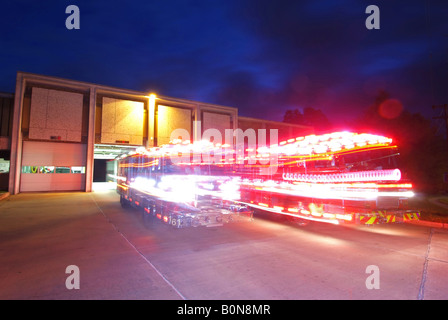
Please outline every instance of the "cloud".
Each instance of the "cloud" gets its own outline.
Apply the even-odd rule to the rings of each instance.
[[[373,103],[376,93],[382,89],[401,101],[406,110],[427,112],[431,103],[448,103],[446,85],[448,77],[446,62],[448,55],[448,7],[441,1],[410,0],[404,4],[394,1],[376,1],[381,13],[381,30],[369,30],[365,28],[365,9],[371,2],[354,0],[329,1],[262,0],[172,1],[139,1],[114,5],[104,1],[77,1],[81,14],[81,30],[71,32],[65,29],[65,7],[68,3],[53,1],[40,6],[31,1],[8,2],[0,14],[1,39],[0,64],[4,76],[0,80],[0,91],[14,91],[15,73],[20,70],[156,93],[171,96],[237,107],[241,115],[280,120],[287,109],[312,107],[323,111],[329,119],[340,122],[355,115]]]
[[[420,1],[412,1],[403,8],[401,3],[387,1],[378,3],[381,11],[381,30],[366,30],[364,23],[366,18],[365,8],[370,3],[357,1],[279,1],[256,0],[239,2],[236,11],[241,26],[257,38],[262,49],[257,57],[257,62],[261,69],[269,69],[276,73],[277,82],[270,87],[270,96],[274,97],[280,111],[294,106],[299,108],[310,107],[321,109],[332,119],[341,122],[360,112],[372,104],[379,90],[388,90],[390,94],[401,98],[406,108],[414,112],[421,112],[428,115],[427,105],[432,96],[446,97],[446,93],[440,87],[440,83],[446,83],[448,72],[442,73],[444,59],[439,52],[447,52],[448,37],[443,44],[441,30],[448,30],[446,17],[447,7],[440,3],[424,3]],[[260,93],[252,100],[238,101],[240,109],[251,113],[257,109],[252,105],[259,105],[256,98],[264,94]],[[252,81],[250,92],[262,92],[266,89],[258,82]],[[225,82],[226,92],[238,92],[237,87],[233,91],[231,82]]]

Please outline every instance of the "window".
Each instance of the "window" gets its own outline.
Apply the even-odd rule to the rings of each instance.
[[[80,174],[85,174],[85,167],[71,167],[71,173]]]
[[[53,166],[41,166],[43,167],[39,167],[39,173],[46,173],[44,174],[54,173],[55,167]]]
[[[2,158],[0,158],[0,173],[8,173],[9,171],[10,166],[10,162],[9,160],[5,160]]]
[[[56,167],[55,172],[56,173],[69,173],[71,172],[70,167]]]
[[[22,166],[22,173],[37,174],[51,174],[55,173],[57,174],[62,173],[71,174],[69,173],[78,174],[85,174],[85,167],[81,166],[67,167],[69,166],[57,166],[59,167],[51,166]]]

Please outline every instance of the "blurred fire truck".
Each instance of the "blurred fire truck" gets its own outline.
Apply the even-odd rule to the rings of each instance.
[[[419,219],[419,212],[408,210],[408,199],[413,196],[412,185],[397,167],[397,146],[387,137],[364,133],[336,132],[328,134],[298,137],[267,147],[248,146],[241,154],[235,146],[204,141],[174,141],[169,144],[144,150],[121,157],[119,161],[119,180],[117,188],[122,206],[135,206],[143,208],[145,218],[153,216],[178,228],[190,226],[207,226],[252,219],[254,209],[285,216],[301,224],[311,221],[317,221],[335,224],[363,224],[368,225],[399,222]]]

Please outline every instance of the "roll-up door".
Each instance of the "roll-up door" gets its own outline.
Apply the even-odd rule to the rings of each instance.
[[[25,141],[23,143],[22,163],[20,185],[20,192],[41,191],[84,191],[86,183],[85,179],[86,163],[86,144]]]

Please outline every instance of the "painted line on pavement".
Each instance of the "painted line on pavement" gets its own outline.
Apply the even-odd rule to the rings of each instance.
[[[91,196],[95,204],[99,210],[105,218],[123,238],[146,262],[166,283],[177,293],[182,300],[187,300],[185,296],[162,274],[143,254],[134,244],[127,239],[127,238],[105,214],[92,195]]]

